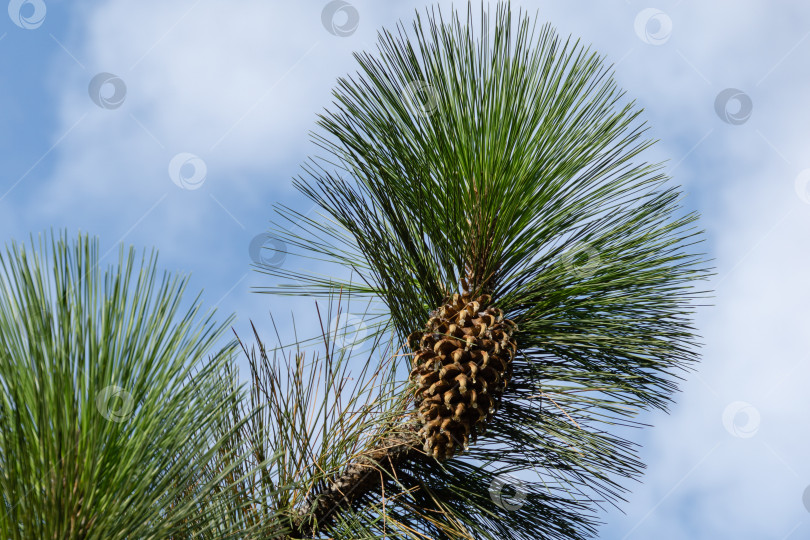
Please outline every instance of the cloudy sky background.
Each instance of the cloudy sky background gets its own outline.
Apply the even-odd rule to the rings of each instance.
[[[53,228],[99,235],[106,262],[114,262],[119,244],[160,249],[163,269],[192,273],[191,291],[205,290],[205,304],[236,315],[235,329],[246,336],[251,319],[269,335],[271,310],[287,336],[289,313],[294,310],[302,333],[315,329],[313,302],[254,294],[249,288],[271,282],[250,269],[249,245],[267,226],[276,202],[307,212],[311,206],[290,185],[302,161],[315,150],[308,137],[318,111],[329,104],[334,79],[355,69],[351,51],[372,48],[379,28],[410,17],[424,2],[377,2],[354,0],[326,27],[322,17],[326,1],[291,2],[258,0],[84,1],[21,2],[12,0],[7,18],[0,9],[0,234],[2,244]],[[687,189],[686,206],[701,212],[716,270],[714,307],[699,312],[698,324],[706,344],[703,365],[687,379],[671,415],[651,414],[644,419],[654,427],[636,434],[649,470],[622,510],[603,513],[602,539],[810,538],[810,467],[807,456],[810,403],[808,357],[810,330],[808,274],[810,258],[810,106],[810,5],[758,1],[666,2],[558,0],[512,2],[554,23],[561,34],[579,36],[614,62],[618,83],[644,107],[658,144],[649,158],[669,159],[668,172]],[[181,153],[197,155],[204,179],[183,189],[169,175],[171,160]],[[88,90],[95,77],[105,72],[119,78],[102,86],[95,103]],[[336,32],[356,13],[359,23],[354,31]],[[194,174],[193,161],[181,169],[185,179]],[[120,78],[126,93],[113,92]]]

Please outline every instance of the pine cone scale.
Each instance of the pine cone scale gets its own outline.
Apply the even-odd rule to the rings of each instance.
[[[410,380],[416,384],[415,397],[417,416],[422,424],[418,435],[423,439],[424,450],[440,460],[452,457],[461,446],[465,448],[481,433],[495,412],[511,375],[512,360],[518,347],[512,337],[515,324],[504,318],[501,310],[491,305],[489,295],[483,295],[475,298],[467,292],[456,294],[431,314],[424,331],[411,333],[407,340],[414,351]]]

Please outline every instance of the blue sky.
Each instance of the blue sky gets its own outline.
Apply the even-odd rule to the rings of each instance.
[[[163,268],[192,274],[191,291],[204,289],[205,304],[236,315],[235,329],[246,336],[251,318],[269,339],[271,309],[286,338],[292,309],[302,333],[316,331],[313,301],[255,295],[249,288],[270,284],[269,279],[250,270],[250,244],[268,226],[273,204],[282,203],[307,213],[312,207],[290,185],[302,162],[315,150],[308,137],[317,112],[328,105],[334,79],[355,69],[351,51],[372,48],[377,29],[408,18],[426,3],[353,1],[324,25],[325,1],[290,2],[250,0],[90,1],[12,1],[9,17],[0,9],[0,239],[4,243],[53,228],[97,234],[108,262],[114,262],[118,244],[160,249]],[[686,207],[700,211],[716,267],[714,307],[700,311],[697,322],[706,344],[701,369],[688,377],[672,413],[647,415],[651,428],[635,434],[649,470],[620,511],[606,511],[602,539],[752,538],[797,539],[810,537],[810,516],[802,498],[810,483],[810,466],[805,456],[810,434],[808,379],[810,228],[810,5],[788,1],[777,7],[763,1],[664,2],[559,0],[514,2],[556,25],[561,34],[579,36],[616,64],[616,80],[641,105],[659,143],[648,158],[669,161],[667,170],[687,191]]]

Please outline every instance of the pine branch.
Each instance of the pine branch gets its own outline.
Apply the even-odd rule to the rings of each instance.
[[[424,459],[424,454],[418,450],[421,442],[416,433],[417,425],[413,422],[405,424],[400,430],[393,430],[387,433],[385,439],[373,447],[370,451],[359,456],[348,465],[345,471],[333,479],[326,482],[326,487],[322,493],[312,494],[299,509],[300,520],[296,527],[293,536],[315,535],[321,530],[327,529],[342,511],[353,506],[356,500],[361,499],[384,485],[386,477],[396,477],[398,469],[402,464],[415,459]]]
[[[420,441],[431,459],[403,450],[386,466],[384,434],[368,441],[366,458],[347,452],[336,436],[329,440],[339,448],[322,447],[321,461],[331,463],[309,476],[328,490],[300,498],[296,504],[309,519],[294,526],[321,534],[362,529],[371,538],[395,523],[397,534],[418,538],[585,538],[595,534],[597,509],[622,501],[628,479],[639,478],[643,468],[633,443],[616,434],[616,427],[637,426],[636,417],[643,409],[668,407],[682,375],[697,362],[699,342],[691,321],[696,302],[707,295],[695,285],[710,276],[703,254],[695,252],[703,237],[695,225],[698,215],[681,210],[681,194],[658,165],[644,161],[651,144],[639,111],[618,88],[602,58],[573,39],[560,38],[550,25],[535,26],[523,12],[513,17],[509,3],[499,2],[492,17],[485,8],[477,21],[470,5],[466,17],[433,9],[416,17],[410,32],[402,25],[380,34],[377,53],[356,53],[360,72],[339,80],[331,107],[320,116],[314,140],[326,156],[311,159],[294,185],[319,206],[324,217],[300,219],[301,233],[284,230],[290,211],[279,206],[280,221],[272,233],[296,256],[329,262],[361,276],[357,283],[309,272],[263,267],[263,272],[289,281],[264,292],[332,297],[340,292],[383,302],[388,310],[372,334],[393,333],[390,349],[409,348],[408,364],[390,372],[411,380],[386,396],[386,403],[412,403],[416,409]],[[523,482],[520,504],[503,506],[489,491],[499,474],[532,471],[537,478]],[[364,418],[364,430],[395,425],[384,415]],[[381,471],[379,483],[358,474],[367,468]],[[379,352],[367,362],[390,359]]]

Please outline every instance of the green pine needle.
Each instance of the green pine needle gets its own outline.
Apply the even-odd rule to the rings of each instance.
[[[214,323],[213,313],[203,314],[197,300],[188,308],[181,303],[187,280],[165,274],[158,277],[155,254],[137,261],[132,250],[120,253],[117,264],[101,269],[98,242],[83,236],[72,242],[65,235],[41,237],[27,246],[12,244],[0,258],[0,486],[5,510],[0,513],[0,537],[8,539],[52,538],[69,539],[141,539],[243,537],[244,523],[232,523],[230,517],[240,504],[230,491],[216,492],[241,459],[232,455],[229,463],[216,461],[236,425],[223,434],[216,431],[226,418],[230,401],[242,398],[226,366],[233,358],[233,345],[207,355],[227,326]]]

